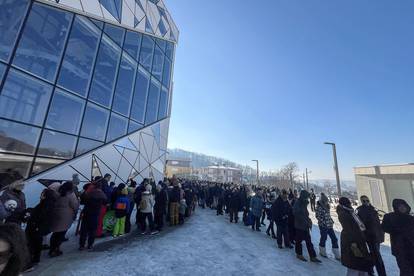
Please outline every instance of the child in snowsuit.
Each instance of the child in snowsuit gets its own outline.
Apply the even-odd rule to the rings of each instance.
[[[182,224],[184,223],[184,219],[186,212],[187,206],[186,201],[187,200],[183,199],[180,201],[179,212],[179,223]]]
[[[125,234],[125,225],[126,217],[129,211],[130,207],[130,202],[128,196],[128,189],[124,187],[119,193],[116,200],[114,205],[116,221],[114,227],[113,232],[113,236],[115,237],[120,236]]]

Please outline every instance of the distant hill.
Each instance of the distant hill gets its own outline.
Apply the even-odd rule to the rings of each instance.
[[[206,154],[192,152],[180,149],[168,149],[167,159],[184,159],[191,160],[193,168],[198,168],[205,167],[213,165],[225,165],[230,167],[234,167],[244,169],[247,167],[242,165],[241,165],[226,159],[218,157],[205,155]]]

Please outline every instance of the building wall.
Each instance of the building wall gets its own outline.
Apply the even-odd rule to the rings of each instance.
[[[87,182],[97,174],[111,173],[115,182],[126,182],[130,176],[139,180],[145,177],[162,178],[164,170],[172,92],[172,74],[176,39],[178,32],[169,15],[160,15],[165,8],[162,1],[139,0],[134,3],[146,6],[142,10],[134,9],[132,18],[144,13],[136,22],[137,26],[130,25],[132,1],[116,1],[116,7],[107,4],[111,1],[85,0],[46,1],[14,0],[2,0],[0,6],[0,99],[0,189],[21,177],[27,179],[27,191],[35,191],[54,180],[70,180],[73,173],[79,174],[82,182]],[[167,34],[161,25],[169,24]],[[143,24],[153,26],[155,21],[159,25],[142,28]],[[158,16],[153,12],[156,8]]]
[[[356,182],[358,197],[359,199],[363,194],[370,198],[371,202],[376,208],[384,211],[388,211],[389,209],[384,182],[381,178],[376,178],[376,177],[356,175]]]
[[[398,179],[395,177],[386,177],[385,180],[385,184],[387,192],[389,210],[391,211],[392,209],[392,201],[397,198],[406,200],[409,205],[413,208],[414,208],[414,198],[413,183],[414,179],[411,177],[404,179]]]

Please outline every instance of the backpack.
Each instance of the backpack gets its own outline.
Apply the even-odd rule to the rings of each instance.
[[[139,208],[141,211],[146,209],[147,207],[147,201],[143,199],[141,199],[139,206]]]

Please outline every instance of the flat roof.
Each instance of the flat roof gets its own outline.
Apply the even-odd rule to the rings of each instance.
[[[354,173],[357,175],[384,175],[391,174],[395,175],[410,174],[414,174],[414,163],[407,163],[405,164],[390,164],[386,165],[366,166],[354,167]]]

